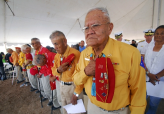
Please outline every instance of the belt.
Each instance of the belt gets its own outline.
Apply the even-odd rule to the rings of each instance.
[[[120,111],[122,111],[127,107],[129,107],[129,105],[127,105],[127,106],[119,109],[117,110],[109,111],[99,107],[100,109],[107,112],[111,112],[116,113]]]
[[[67,82],[61,81],[61,84],[64,85],[72,85],[73,82]]]

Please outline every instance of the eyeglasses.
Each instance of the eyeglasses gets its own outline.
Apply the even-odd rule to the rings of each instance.
[[[31,43],[32,46],[36,44],[38,44],[38,42],[34,43]]]
[[[109,21],[108,23],[104,24],[94,24],[89,27],[90,26],[86,27],[83,27],[82,31],[85,33],[88,33],[89,32],[89,28],[90,28],[94,31],[98,30],[101,25],[111,24],[110,23]]]

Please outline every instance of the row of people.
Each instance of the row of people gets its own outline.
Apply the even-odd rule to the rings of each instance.
[[[73,105],[77,105],[77,99],[82,97],[83,91],[82,93],[84,87],[89,99],[88,102],[88,113],[91,114],[101,114],[99,113],[108,114],[116,113],[123,114],[144,114],[146,107],[146,74],[150,78],[148,81],[155,85],[155,81],[159,81],[160,78],[164,76],[164,68],[161,63],[154,61],[157,59],[156,56],[151,55],[153,59],[149,60],[150,52],[145,47],[144,50],[146,50],[146,54],[141,56],[139,50],[131,46],[121,42],[119,42],[109,37],[111,33],[113,28],[113,24],[110,20],[108,12],[106,8],[98,7],[99,8],[94,8],[88,11],[85,20],[85,26],[83,29],[85,35],[85,39],[88,47],[80,53],[80,52],[72,48],[67,45],[67,40],[64,34],[60,31],[55,31],[50,35],[50,39],[57,53],[54,58],[53,64],[54,63],[53,67],[47,65],[49,61],[51,56],[47,50],[41,44],[39,39],[35,38],[31,39],[31,44],[34,48],[36,50],[34,60],[38,68],[45,65],[50,68],[52,73],[51,75],[47,75],[48,69],[45,73],[44,69],[40,68],[39,72],[43,72],[43,73],[35,75],[42,84],[43,89],[42,90],[39,88],[45,98],[48,98],[51,94],[50,85],[49,81],[56,82],[56,91],[54,97],[56,101],[62,106],[72,103]],[[159,50],[163,50],[164,38],[164,27],[161,26],[156,29],[154,41],[150,47],[149,45],[151,51],[158,51],[162,54],[155,54],[160,56],[161,61],[164,54]],[[62,62],[69,57],[73,57],[73,61],[69,62]],[[41,56],[47,61],[43,64],[39,64],[42,57],[38,57]],[[160,69],[156,70],[154,66],[152,69],[153,64],[160,65]],[[149,114],[152,112],[151,108],[155,108],[150,106],[150,110],[146,113]],[[62,109],[62,114],[67,114],[66,110]],[[152,110],[154,114],[156,111],[156,108]],[[145,57],[145,65],[142,56]],[[48,101],[52,102],[51,97]]]

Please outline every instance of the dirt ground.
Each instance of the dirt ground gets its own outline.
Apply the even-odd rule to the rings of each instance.
[[[12,85],[12,80],[10,79],[8,79],[4,81],[0,81],[0,114],[51,114],[51,107],[47,106],[48,102],[48,100],[43,102],[43,108],[41,108],[39,93],[36,94],[35,92],[30,92],[30,86],[26,86],[20,87],[21,84],[16,84]],[[163,98],[158,107],[157,113],[155,114],[164,114],[164,100]],[[84,102],[86,108],[87,106],[87,101],[88,97],[86,96],[84,96]],[[59,109],[53,111],[53,114],[61,114]],[[149,103],[149,100],[148,101]],[[147,107],[148,109],[148,106]]]
[[[31,92],[30,90],[30,86],[31,85],[27,86],[20,87],[21,84],[23,84],[24,83],[19,84],[16,84],[12,85],[12,80],[10,79],[8,79],[4,81],[0,81],[0,114],[51,114],[51,107],[47,106],[48,102],[48,100],[43,102],[43,108],[41,108],[39,93]],[[60,114],[59,108],[58,110],[53,110],[53,114]]]

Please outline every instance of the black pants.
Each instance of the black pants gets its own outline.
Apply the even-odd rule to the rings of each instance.
[[[4,69],[4,67],[0,67],[0,79],[2,80],[6,79],[6,75]]]

